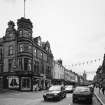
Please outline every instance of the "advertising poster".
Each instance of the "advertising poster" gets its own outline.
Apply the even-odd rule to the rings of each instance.
[[[19,78],[16,76],[10,76],[8,77],[9,83],[9,88],[19,88]]]

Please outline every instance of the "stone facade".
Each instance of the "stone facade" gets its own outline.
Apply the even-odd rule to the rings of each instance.
[[[70,70],[67,69],[63,66],[62,61],[63,60],[56,60],[58,61],[54,61],[53,64],[53,71],[52,69],[53,73],[53,77],[52,82],[54,84],[61,84],[59,85],[63,84],[68,85],[66,84],[70,85],[68,84],[74,84],[72,85],[77,84],[78,80],[78,78],[76,74]]]
[[[4,37],[0,39],[0,61],[1,59],[0,66],[0,83],[4,84],[0,87],[7,88],[9,88],[21,90],[28,90],[30,91],[35,89],[39,90],[47,88],[50,85],[52,77],[52,70],[53,64],[52,66],[53,59],[53,55],[51,51],[50,44],[48,41],[44,42],[41,41],[41,37],[39,36],[34,38],[33,36],[32,38],[32,30],[33,26],[30,20],[30,19],[21,18],[17,20],[17,30],[15,29],[15,25],[13,21],[9,21],[8,23],[8,27],[6,30],[5,36]]]
[[[52,83],[55,84],[62,84],[64,81],[64,73],[65,67],[63,66],[61,62],[59,62],[59,59],[58,61],[54,61],[53,64],[53,71],[52,69],[53,73],[53,78]]]

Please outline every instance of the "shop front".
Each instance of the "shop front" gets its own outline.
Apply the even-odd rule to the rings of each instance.
[[[11,89],[19,89],[19,77],[17,76],[9,76],[7,77],[8,81],[8,88]]]
[[[32,77],[20,77],[20,81],[21,85],[20,86],[20,90],[25,91],[31,91],[32,90],[32,86],[31,83],[32,85],[31,78]]]
[[[51,85],[51,80],[50,79],[46,79],[45,82],[45,86],[47,90]]]
[[[33,80],[33,89],[34,91],[38,91],[41,90],[41,86],[42,88],[41,83],[41,77],[38,77],[34,76],[32,80]]]

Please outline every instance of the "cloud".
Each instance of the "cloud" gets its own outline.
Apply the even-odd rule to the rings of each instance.
[[[15,0],[2,0],[2,1],[10,3],[15,3],[17,1]]]

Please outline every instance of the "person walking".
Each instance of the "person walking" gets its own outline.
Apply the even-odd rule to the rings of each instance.
[[[101,89],[102,88],[100,84],[99,86],[99,94]]]
[[[102,92],[104,96],[105,87],[102,87]]]

